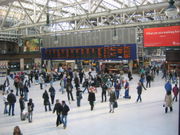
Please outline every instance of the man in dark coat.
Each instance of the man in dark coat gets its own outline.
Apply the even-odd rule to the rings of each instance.
[[[25,108],[25,103],[23,95],[21,95],[19,99],[20,109],[21,112],[20,113],[21,121],[22,119],[22,115],[23,111]]]
[[[56,103],[54,107],[53,112],[54,114],[55,110],[57,115],[56,126],[60,126],[58,125],[62,123],[61,118],[61,116],[63,108],[61,104],[57,98]]]
[[[51,103],[54,104],[55,92],[55,90],[53,86],[51,84],[51,87],[49,89],[51,99]]]
[[[70,110],[68,105],[66,105],[65,101],[62,101],[62,121],[64,129],[67,127],[67,117],[69,110]]]
[[[140,102],[142,102],[141,96],[142,92],[142,87],[141,82],[139,82],[137,87],[137,91],[138,97],[136,101],[137,103],[140,99]]]
[[[70,98],[71,96],[71,100],[74,101],[74,100],[72,92],[72,85],[70,76],[68,76],[67,79],[66,89],[68,98],[69,103],[70,102]]]
[[[45,93],[44,91],[42,98],[43,96],[44,101],[45,111],[47,111],[47,106],[49,106],[49,111],[51,111],[51,108],[49,100],[49,96],[47,90],[45,90]]]
[[[10,91],[12,92],[8,95],[7,99],[9,104],[9,116],[11,112],[11,108],[12,110],[12,116],[14,116],[14,109],[16,101],[16,97],[13,93],[13,90]]]
[[[151,85],[151,81],[152,79],[150,74],[149,73],[146,77],[146,88],[148,88],[148,85],[150,89]]]

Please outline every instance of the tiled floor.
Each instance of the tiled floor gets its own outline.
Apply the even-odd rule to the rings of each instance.
[[[43,90],[39,90],[39,85],[33,85],[30,89],[29,97],[33,98],[35,105],[32,124],[27,121],[20,121],[20,115],[19,102],[17,101],[15,108],[15,116],[8,116],[3,114],[3,108],[4,108],[2,95],[0,92],[0,135],[12,135],[13,130],[14,126],[19,125],[24,135],[178,135],[178,111],[179,107],[177,102],[173,103],[173,112],[165,114],[163,106],[163,102],[165,94],[164,85],[165,81],[160,78],[160,76],[156,78],[151,87],[147,91],[143,91],[142,97],[143,103],[135,103],[137,96],[136,91],[136,87],[139,77],[136,75],[134,75],[134,79],[130,83],[130,94],[132,97],[129,101],[122,98],[124,94],[124,90],[121,91],[121,97],[118,102],[119,107],[115,111],[115,113],[109,113],[109,102],[101,103],[101,90],[99,87],[96,96],[95,110],[90,112],[90,107],[87,98],[87,93],[83,94],[82,105],[79,109],[76,106],[76,101],[71,102],[71,104],[68,103],[71,109],[68,116],[68,124],[65,130],[62,126],[56,127],[55,123],[56,119],[56,115],[51,112],[45,112],[44,109],[42,97]],[[54,85],[56,89],[56,98],[67,101],[67,97],[66,93],[62,95],[59,91],[59,82],[55,82]],[[47,85],[46,89],[50,88]],[[74,91],[74,98],[75,96],[75,89]]]

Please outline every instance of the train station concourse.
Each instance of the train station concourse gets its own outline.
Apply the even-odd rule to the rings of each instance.
[[[112,135],[180,135],[180,100],[179,96],[180,90],[180,0],[0,0],[0,112],[0,135]]]

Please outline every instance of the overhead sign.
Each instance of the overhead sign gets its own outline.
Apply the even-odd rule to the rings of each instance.
[[[153,28],[148,28],[144,29],[144,47],[155,47],[168,46],[172,47],[173,46],[180,46],[180,26],[171,26],[167,27],[163,27]]]
[[[119,60],[132,60],[136,59],[136,44],[126,44],[124,45],[107,45],[89,46],[70,47],[51,48],[42,48],[41,53],[42,51],[42,59],[50,59],[69,60],[83,60],[100,59]]]

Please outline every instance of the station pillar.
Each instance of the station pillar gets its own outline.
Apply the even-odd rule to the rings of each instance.
[[[24,58],[20,58],[20,71],[23,71],[24,69]]]

